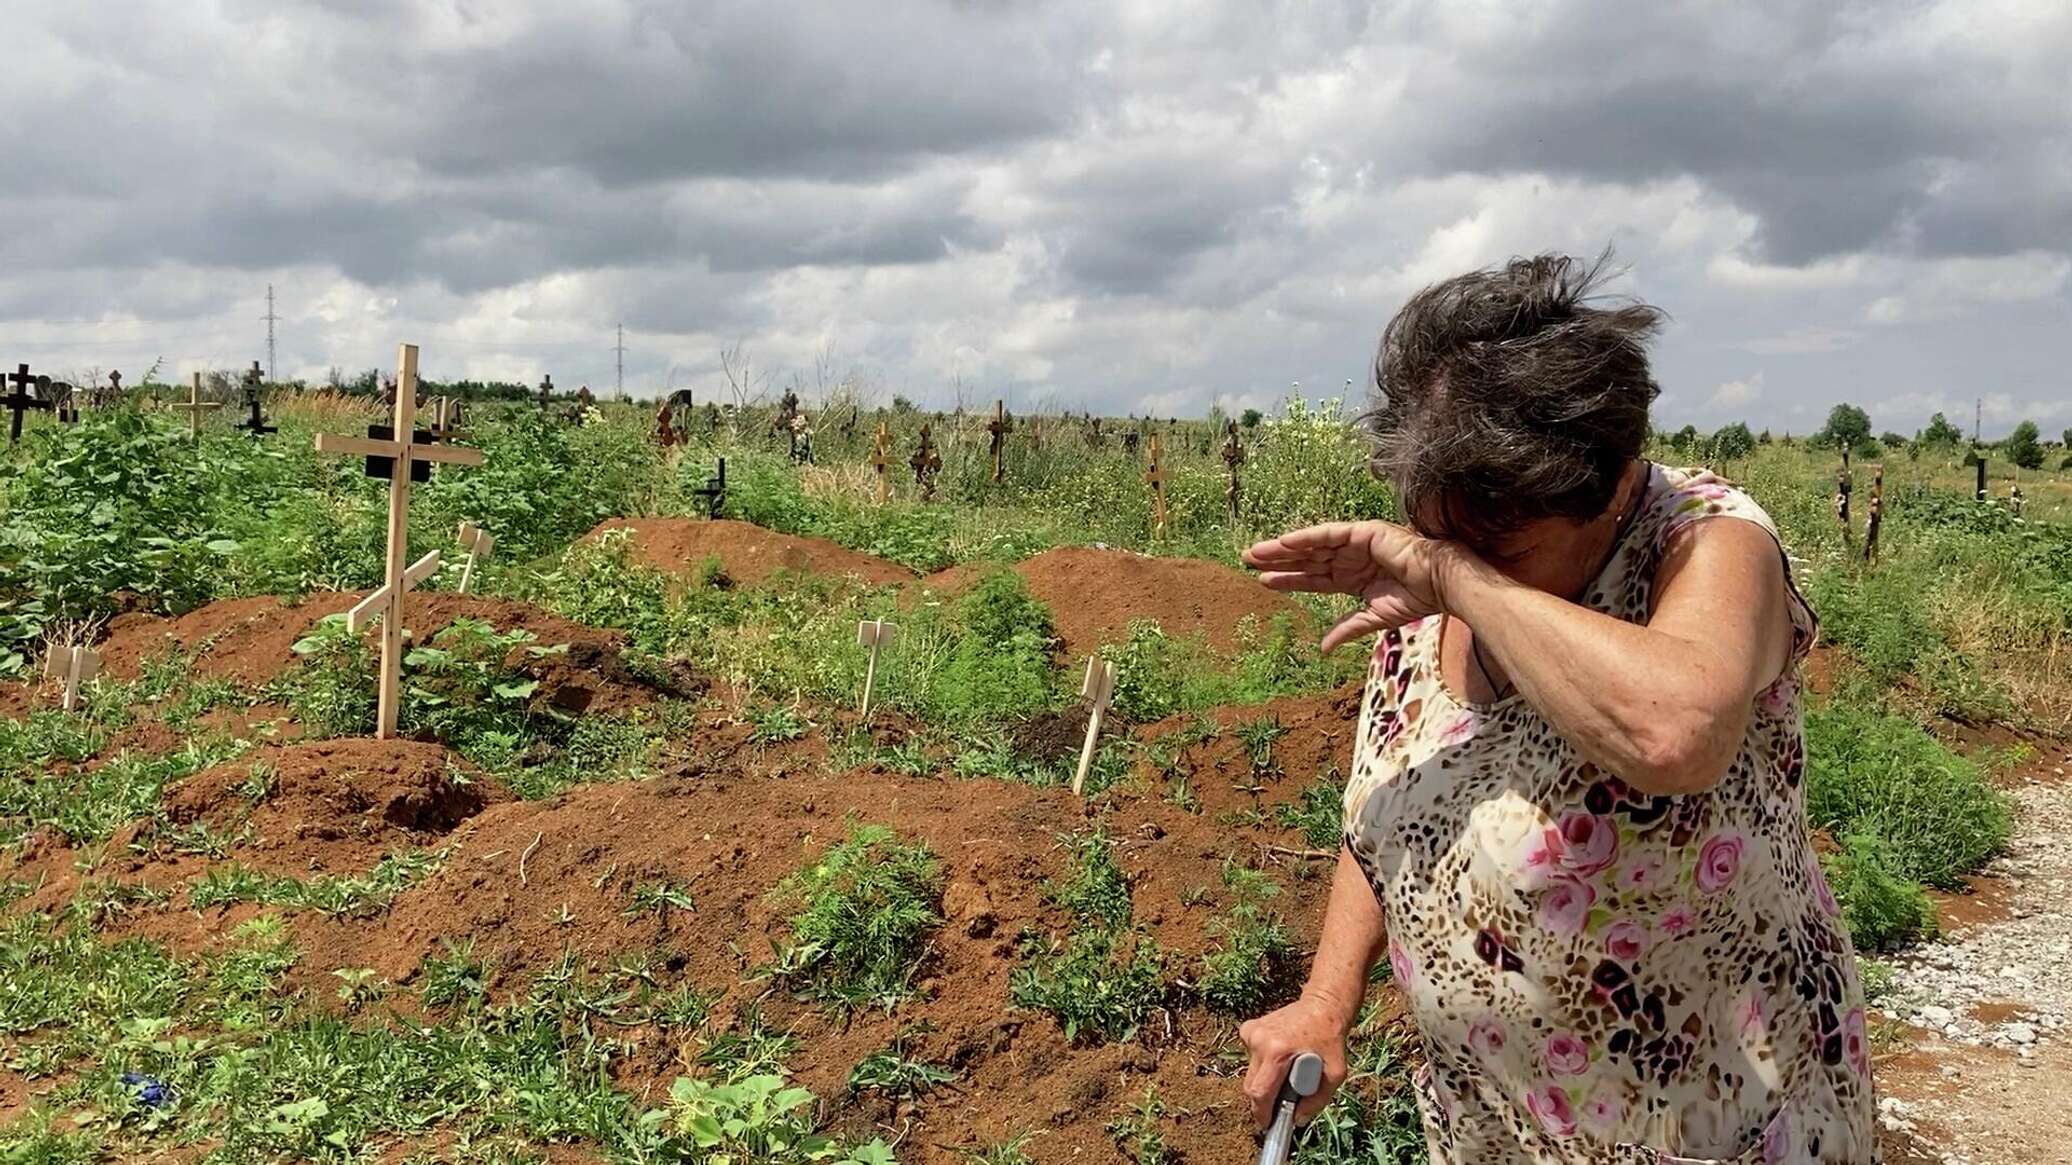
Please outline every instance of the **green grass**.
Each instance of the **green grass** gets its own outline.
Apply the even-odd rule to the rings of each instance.
[[[940,900],[943,879],[939,861],[924,844],[902,844],[889,828],[852,823],[844,840],[829,847],[813,865],[786,878],[773,893],[777,899],[797,907],[789,922],[790,938],[777,950],[774,971],[814,997],[848,1006],[881,1006],[887,1009],[911,993],[913,974],[927,953],[927,937],[941,923]]]
[[[1951,752],[1907,719],[1864,708],[1829,704],[1809,709],[1806,718],[1808,812],[1813,824],[1843,837],[1856,832],[1873,835],[1883,844],[1893,875],[1946,889],[1961,888],[1963,875],[1975,871],[2004,846],[2013,826],[2006,798],[1991,786],[1979,764]]]

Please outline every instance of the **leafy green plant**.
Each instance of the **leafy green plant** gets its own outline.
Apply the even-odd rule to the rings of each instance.
[[[1013,571],[1001,570],[984,575],[957,603],[959,634],[954,650],[942,670],[940,702],[946,711],[966,719],[1001,719],[1040,711],[1051,705],[1055,694],[1053,654],[1057,638],[1049,611],[1029,594],[1025,583]]]
[[[1015,1006],[1047,1011],[1057,1018],[1068,1040],[1123,1041],[1132,1038],[1140,1026],[1165,1000],[1165,953],[1147,934],[1083,926],[1061,941],[1045,941],[1026,935],[1023,944],[1024,963],[1011,973],[1010,994]]]
[[[1166,1110],[1163,1100],[1158,1096],[1154,1087],[1147,1086],[1144,1095],[1132,1108],[1127,1116],[1110,1123],[1108,1133],[1116,1139],[1118,1148],[1136,1165],[1167,1165],[1174,1157],[1173,1151],[1166,1142],[1161,1125]]]
[[[1213,921],[1208,929],[1219,948],[1206,955],[1196,988],[1209,1008],[1235,1016],[1257,1015],[1287,977],[1296,950],[1278,915],[1268,911],[1265,904],[1280,893],[1280,887],[1262,872],[1225,862],[1222,879],[1234,902],[1227,917]]]
[[[1852,832],[1843,838],[1841,853],[1825,860],[1832,889],[1843,910],[1843,918],[1858,949],[1870,951],[1888,950],[1933,935],[1938,927],[1934,905],[1918,883],[1897,870],[1887,842],[1872,832]]]
[[[1812,822],[1837,834],[1868,833],[1880,837],[1894,875],[1947,889],[1961,888],[1963,875],[1977,869],[2004,845],[2013,827],[2006,798],[1989,784],[1978,765],[1951,752],[1910,722],[1874,710],[1831,704],[1810,709],[1806,715],[1806,772],[1808,815]]]
[[[910,992],[913,974],[925,955],[928,935],[942,922],[939,911],[943,877],[938,858],[923,844],[901,844],[889,828],[851,823],[845,840],[828,848],[815,864],[786,878],[774,892],[779,899],[802,907],[790,918],[791,939],[777,951],[775,972],[821,998],[850,1006],[877,1005],[888,1008]]]
[[[1071,853],[1071,870],[1065,879],[1046,883],[1045,890],[1050,899],[1071,913],[1077,922],[1114,929],[1127,927],[1131,921],[1132,905],[1129,879],[1116,862],[1112,840],[1098,829],[1090,833],[1060,840]]]
[[[716,1083],[680,1076],[671,1087],[666,1120],[674,1135],[671,1146],[675,1160],[739,1163],[743,1165],[803,1165],[823,1162],[832,1165],[893,1165],[895,1158],[881,1140],[848,1147],[817,1133],[811,1110],[815,1099],[810,1091],[786,1086],[782,1075],[758,1075],[727,1083]]]
[[[907,1046],[910,1032],[901,1032],[891,1043],[867,1056],[853,1068],[847,1081],[850,1092],[874,1091],[896,1100],[911,1100],[957,1078],[957,1072],[945,1066],[922,1060],[910,1054]]]

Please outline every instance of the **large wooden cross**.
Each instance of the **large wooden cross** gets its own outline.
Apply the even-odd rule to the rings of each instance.
[[[877,479],[877,500],[881,505],[889,499],[891,491],[889,472],[891,445],[891,437],[887,423],[881,421],[876,432],[871,459]]]
[[[1165,534],[1167,529],[1167,512],[1165,490],[1167,471],[1162,461],[1163,447],[1161,435],[1154,431],[1149,438],[1149,465],[1143,476],[1145,481],[1151,484],[1154,498],[1154,531],[1160,535]]]
[[[175,402],[168,407],[186,410],[189,414],[191,438],[198,442],[202,413],[206,410],[214,410],[222,407],[221,402],[201,400],[203,373],[196,371],[192,376],[189,401],[185,402]]]
[[[327,434],[317,434],[315,448],[320,453],[366,457],[368,476],[386,476],[391,483],[384,582],[347,613],[347,629],[356,632],[378,616],[382,623],[377,738],[391,738],[396,732],[400,702],[400,674],[403,651],[404,594],[438,568],[441,554],[436,550],[406,566],[408,506],[412,479],[427,479],[431,462],[479,466],[485,459],[480,450],[430,443],[428,434],[415,429],[418,346],[404,343],[400,348],[393,426],[385,432],[373,425],[367,438]]]
[[[16,372],[5,377],[13,386],[13,392],[4,399],[4,403],[12,412],[10,431],[10,444],[17,443],[21,435],[24,411],[30,409],[49,411],[54,407],[51,403],[42,399],[40,395],[32,395],[29,390],[37,379],[31,375],[27,364],[20,364]]]

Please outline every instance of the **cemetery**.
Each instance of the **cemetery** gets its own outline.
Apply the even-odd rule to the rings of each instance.
[[[882,407],[870,399],[575,404],[550,379],[508,404],[461,397],[402,344],[387,392],[347,397],[247,376],[125,386],[66,420],[26,366],[11,377],[18,424],[0,514],[0,865],[8,971],[49,985],[0,1000],[9,1145],[75,1145],[84,1159],[194,1153],[219,1159],[709,1160],[727,1119],[765,1139],[746,1161],[1200,1162],[1253,1155],[1236,1027],[1297,991],[1328,892],[1367,659],[1316,647],[1349,601],[1269,590],[1237,563],[1244,544],[1297,524],[1391,511],[1340,402],[1291,397],[1275,415],[1184,420]],[[1954,929],[1989,925],[2015,803],[2032,783],[2061,780],[2071,724],[2072,483],[2064,469],[2025,474],[2026,508],[1970,489],[1975,472],[2006,494],[1995,451],[1920,446],[1853,463],[1818,437],[1731,445],[1662,434],[1652,457],[1713,464],[1762,491],[1827,628],[1808,665],[1811,802],[1846,922],[1887,985],[1876,1035],[1901,1090],[1925,999],[1908,994],[1908,959]],[[1299,1163],[1422,1160],[1402,1000],[1384,983],[1358,1021],[1350,1082],[1288,1145]],[[2062,1010],[1981,1000],[1976,1038],[2062,1030]],[[1846,471],[1857,510],[1843,521],[1829,488]],[[1908,1161],[1911,1132],[1887,1129],[1889,1160]]]

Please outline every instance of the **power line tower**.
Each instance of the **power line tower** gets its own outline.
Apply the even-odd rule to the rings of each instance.
[[[269,283],[267,287],[267,313],[262,318],[267,325],[267,371],[269,383],[277,382],[276,361],[276,338],[275,325],[279,317],[275,313],[274,287]]]
[[[624,336],[623,323],[617,327],[617,343],[615,347],[617,358],[617,394],[619,398],[624,399],[624,354],[626,350],[623,340]]]

